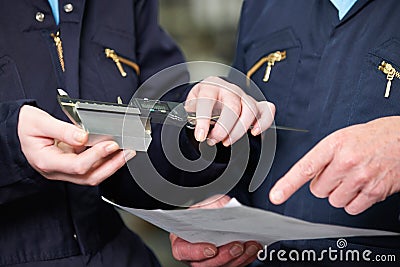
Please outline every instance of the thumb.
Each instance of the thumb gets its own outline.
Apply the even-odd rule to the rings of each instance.
[[[72,124],[57,119],[53,117],[49,114],[44,111],[32,106],[25,105],[21,108],[19,116],[18,131],[20,133],[24,133],[31,136],[49,138],[55,139],[63,142],[72,146],[81,146],[85,144],[88,140],[88,136],[87,132]]]
[[[228,204],[231,199],[228,195],[215,195],[213,196],[208,198],[190,207],[189,209],[195,209],[199,208],[206,209],[213,209],[222,208],[226,205]]]
[[[218,249],[215,245],[207,243],[190,243],[180,238],[173,234],[170,235],[171,247],[173,256],[176,260],[183,261],[202,261],[211,258],[215,257],[218,253]]]

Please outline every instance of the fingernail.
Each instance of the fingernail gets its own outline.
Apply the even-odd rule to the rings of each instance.
[[[215,256],[216,255],[216,251],[212,250],[214,249],[209,248],[205,248],[204,251],[204,256],[208,258],[211,258]]]
[[[136,151],[132,150],[124,150],[124,152],[125,160],[128,161],[133,158],[136,154]]]
[[[230,141],[225,141],[222,143],[225,147],[229,147],[231,145]]]
[[[200,130],[196,131],[196,140],[200,142],[203,142],[205,139],[206,138],[204,129],[198,129]]]
[[[252,256],[256,254],[260,249],[256,246],[255,245],[251,245],[251,246],[247,248],[245,253],[249,256]]]
[[[243,254],[243,246],[239,245],[240,244],[237,244],[233,245],[229,251],[230,253],[233,257],[237,257]]]
[[[256,136],[260,134],[261,133],[261,129],[258,127],[254,128],[253,128],[252,132],[251,130],[253,136]]]
[[[83,142],[85,140],[86,136],[86,132],[80,131],[75,131],[73,135],[74,139],[79,142]]]
[[[119,147],[116,143],[112,143],[114,144],[111,144],[107,146],[106,147],[105,149],[107,153],[111,153],[114,152],[119,149]]]
[[[212,139],[207,139],[207,143],[209,146],[213,146],[217,143],[216,140]]]
[[[280,203],[282,201],[283,197],[283,192],[280,190],[274,190],[271,194],[271,201],[276,203]]]

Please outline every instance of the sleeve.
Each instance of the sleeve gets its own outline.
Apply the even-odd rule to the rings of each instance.
[[[0,103],[0,147],[1,151],[0,156],[0,204],[4,204],[28,195],[36,193],[41,191],[47,182],[45,179],[30,166],[21,150],[20,143],[17,131],[19,112],[21,107],[25,104],[34,104],[34,102],[30,100],[20,100],[15,102],[4,102]]]
[[[140,83],[146,81],[149,77],[166,68],[177,64],[185,62],[184,56],[179,48],[169,35],[161,28],[158,22],[158,1],[152,0],[137,0],[135,12],[136,14],[136,25],[137,55],[140,67],[141,65]]]
[[[244,56],[243,37],[242,39],[243,34],[244,24],[244,20],[245,16],[244,16],[246,4],[245,0],[243,3],[238,29],[238,34],[236,47],[235,56],[233,64],[233,67],[244,73],[246,73],[245,65],[244,60]]]

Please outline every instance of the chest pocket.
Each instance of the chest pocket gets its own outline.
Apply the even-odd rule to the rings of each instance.
[[[400,40],[394,39],[390,39],[377,48],[368,53],[352,103],[351,111],[349,119],[349,124],[363,123],[377,118],[387,116],[400,115]],[[379,69],[379,67],[383,62],[388,63],[394,68],[396,72],[391,82],[389,94],[385,97],[388,84],[387,74],[383,72],[383,69]]]
[[[21,81],[17,67],[15,63],[11,58],[7,56],[2,56],[4,57],[0,57],[0,102],[11,101],[26,98]]]
[[[96,92],[95,100],[110,101],[116,101],[117,97],[121,96],[125,103],[129,101],[137,87],[139,82],[140,67],[136,61],[136,47],[134,35],[107,28],[99,28],[91,40],[91,45],[88,53],[90,57],[96,59],[93,67],[96,71],[97,75],[92,75],[93,70],[82,65],[80,69],[86,69],[89,75],[81,77],[95,77],[101,81],[103,94],[99,94],[99,88],[92,88],[93,92]],[[87,88],[92,85],[87,83],[81,88]],[[99,84],[99,81],[91,81],[92,84]],[[92,62],[89,58],[87,61]]]
[[[278,111],[275,118],[280,123],[284,123],[286,116],[286,112],[292,93],[295,76],[300,57],[301,48],[299,40],[295,36],[291,28],[287,28],[271,34],[262,38],[249,45],[245,53],[245,62],[247,71],[252,71],[251,75],[251,79],[256,83],[268,101],[273,102],[276,106]],[[269,64],[267,58],[276,53],[284,54],[284,57],[274,62]],[[259,68],[257,65],[265,61]],[[266,76],[269,78],[265,81]]]

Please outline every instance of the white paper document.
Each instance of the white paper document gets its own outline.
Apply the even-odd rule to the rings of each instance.
[[[199,242],[205,242],[212,243],[218,246],[234,241],[247,241],[252,240],[260,242],[263,245],[269,245],[277,241],[284,240],[314,239],[323,238],[341,238],[353,236],[371,236],[400,235],[400,233],[396,233],[377,230],[362,229],[323,224],[312,223],[263,210],[249,207],[240,204],[236,199],[232,199],[225,208],[213,209],[196,209],[174,210],[149,210],[137,209],[120,206],[102,197],[105,201],[145,220],[192,243]]]

